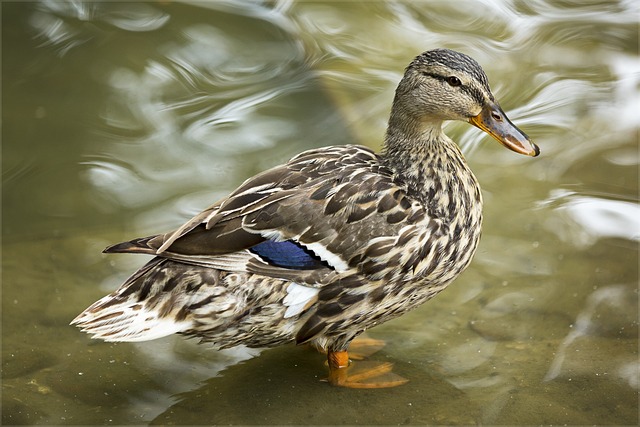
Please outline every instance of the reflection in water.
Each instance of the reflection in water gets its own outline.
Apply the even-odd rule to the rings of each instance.
[[[37,32],[37,37],[43,40],[43,47],[53,46],[61,57],[71,50],[101,35],[98,28],[91,24],[102,22],[123,30],[137,32],[158,30],[170,19],[168,15],[147,3],[103,3],[72,1],[42,0],[36,6],[37,10],[30,16],[30,23]]]
[[[549,382],[561,375],[566,358],[570,363],[567,369],[569,375],[579,375],[583,368],[575,362],[576,357],[569,353],[572,349],[576,353],[576,348],[572,346],[576,340],[589,335],[612,335],[637,336],[638,331],[637,318],[629,315],[634,310],[621,310],[621,308],[632,306],[636,307],[637,295],[630,287],[621,285],[614,285],[598,289],[589,296],[585,309],[580,313],[572,327],[572,331],[566,336],[556,351],[556,355],[544,379]],[[615,372],[597,371],[594,374],[619,376],[632,387],[637,390],[639,382],[640,373],[637,358],[622,355],[618,355],[622,362]],[[602,317],[606,313],[608,322],[604,323]],[[635,372],[632,367],[636,368]]]
[[[564,241],[580,247],[590,246],[596,243],[600,238],[618,238],[636,242],[640,241],[640,206],[636,203],[599,198],[591,196],[581,196],[567,191],[555,190],[552,199],[552,205],[560,205],[554,209],[556,215],[550,216],[546,223],[549,230],[555,233]]]
[[[185,341],[182,337],[172,339],[164,339],[143,343],[134,344],[137,352],[136,356],[142,364],[157,372],[162,372],[164,390],[154,392],[150,395],[145,396],[131,395],[129,404],[133,407],[144,411],[146,419],[153,419],[175,403],[177,395],[190,392],[205,380],[218,377],[220,373],[227,369],[259,355],[260,350],[239,346],[234,348],[216,351],[207,350],[205,345],[201,348],[194,348],[197,344],[193,341]]]
[[[302,91],[309,77],[299,66],[301,62],[300,51],[292,44],[286,49],[279,37],[251,44],[251,49],[242,49],[246,42],[230,32],[224,32],[209,24],[197,23],[184,28],[178,37],[156,47],[160,55],[137,69],[121,66],[103,74],[111,86],[112,95],[102,114],[105,125],[100,136],[109,143],[110,151],[93,160],[86,160],[86,176],[104,197],[130,208],[151,205],[169,197],[179,197],[185,211],[177,211],[178,215],[191,214],[212,202],[210,198],[203,202],[202,195],[195,194],[196,201],[185,200],[183,194],[194,193],[193,189],[185,188],[186,182],[216,183],[220,188],[231,187],[244,179],[247,158],[239,157],[273,150],[276,144],[298,135],[302,132],[289,117],[263,112],[264,105],[276,102],[278,98]],[[165,217],[160,223],[175,223],[175,217],[166,218],[165,212],[176,212],[176,206],[172,202],[156,209],[156,220]],[[124,159],[136,159],[134,164]]]
[[[202,2],[44,2],[3,5],[3,106],[3,220],[3,233],[13,235],[3,241],[3,405],[6,423],[179,423],[456,424],[554,424],[635,423],[637,419],[637,254],[639,233],[637,131],[640,124],[640,60],[637,54],[637,1],[589,3],[537,1],[461,2],[276,2],[272,3]],[[371,333],[390,342],[384,352],[413,382],[391,394],[341,393],[308,378],[323,374],[320,355],[288,346],[263,352],[213,352],[178,339],[131,345],[90,344],[66,323],[145,260],[100,256],[101,247],[127,237],[175,227],[250,176],[310,147],[358,142],[379,148],[394,90],[408,58],[438,45],[460,50],[480,60],[508,116],[541,146],[543,154],[534,164],[511,155],[468,126],[449,125],[446,131],[461,144],[486,193],[484,236],[475,261],[460,281],[428,305]]]

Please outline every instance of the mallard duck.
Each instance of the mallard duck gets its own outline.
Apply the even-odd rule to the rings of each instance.
[[[327,352],[330,384],[351,387],[382,387],[405,383],[404,379],[388,381],[350,375],[348,347],[354,338],[368,329],[406,313],[441,292],[469,265],[478,245],[482,219],[482,198],[480,187],[457,145],[442,132],[443,121],[452,120],[470,122],[516,153],[537,157],[540,149],[508,119],[491,92],[486,75],[478,63],[467,55],[443,48],[421,53],[408,65],[396,91],[382,152],[378,153],[359,145],[332,146],[305,151],[287,162],[248,179],[240,187],[187,222],[176,231],[136,239],[108,247],[105,253],[142,253],[156,256],[111,294],[92,304],[71,322],[86,332],[105,341],[146,341],[176,333],[196,337],[221,349],[235,346],[268,347],[291,343],[309,343]]]

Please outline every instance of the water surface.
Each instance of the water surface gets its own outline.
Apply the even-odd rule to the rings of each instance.
[[[638,56],[638,2],[504,1],[498,2],[183,2],[111,3],[46,1],[2,4],[2,174],[2,421],[6,424],[634,424],[638,422],[638,243],[640,236],[638,197],[638,151],[640,63]],[[486,70],[495,94],[509,115],[541,147],[542,155],[535,159],[514,155],[468,124],[447,124],[447,133],[461,144],[486,196],[483,239],[473,264],[449,289],[419,309],[369,332],[388,343],[373,359],[394,361],[395,371],[411,380],[406,386],[384,390],[336,390],[320,381],[325,374],[323,356],[305,347],[287,346],[266,350],[239,348],[218,352],[177,336],[140,344],[94,342],[67,323],[88,305],[113,289],[144,261],[143,257],[100,254],[107,244],[174,228],[254,174],[309,148],[354,142],[380,148],[394,89],[407,63],[419,52],[436,47],[454,48],[475,57]]]

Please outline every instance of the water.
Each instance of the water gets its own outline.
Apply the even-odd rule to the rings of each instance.
[[[110,3],[45,1],[2,4],[3,97],[2,422],[8,424],[636,424],[638,420],[638,243],[640,236],[638,185],[639,72],[637,3],[632,1],[592,2],[278,2],[274,3],[198,2]],[[535,159],[516,156],[466,124],[448,124],[447,133],[460,143],[482,186],[486,201],[483,237],[474,263],[447,291],[417,310],[369,332],[388,345],[372,358],[395,362],[395,371],[411,381],[395,389],[363,391],[332,388],[319,380],[326,374],[322,355],[303,347],[287,346],[263,351],[240,348],[217,352],[178,337],[137,344],[109,344],[92,341],[67,323],[82,309],[112,289],[145,260],[140,257],[100,254],[105,245],[134,237],[172,229],[252,175],[309,148],[356,141],[379,149],[394,89],[407,63],[418,53],[440,45],[469,53],[482,64],[504,109],[541,147],[542,155]]]

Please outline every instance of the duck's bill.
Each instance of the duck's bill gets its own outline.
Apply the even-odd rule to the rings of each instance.
[[[469,119],[470,123],[492,136],[503,145],[513,151],[522,154],[534,157],[539,155],[540,151],[538,147],[531,141],[527,135],[515,126],[497,104],[489,104],[482,109],[481,113]]]

